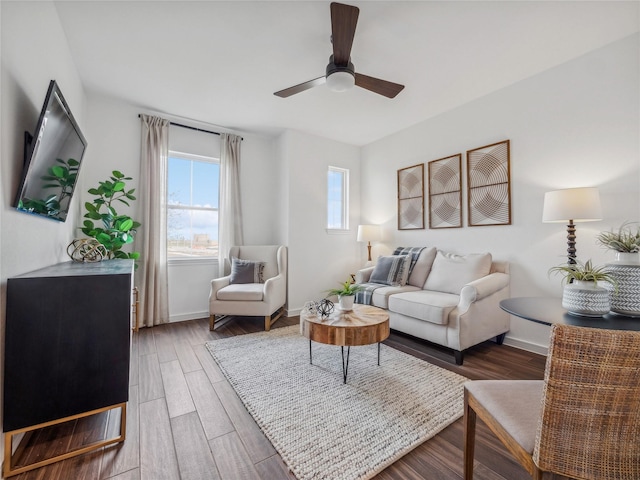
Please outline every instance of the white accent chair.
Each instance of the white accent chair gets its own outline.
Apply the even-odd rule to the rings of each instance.
[[[263,278],[265,283],[251,283],[231,284],[231,274],[212,280],[209,299],[210,313],[210,331],[214,330],[215,323],[220,317],[229,316],[263,316],[265,320],[265,331],[269,331],[271,327],[285,312],[287,284],[287,246],[270,245],[266,246],[235,246],[230,249],[229,258],[235,257],[239,259],[264,262]],[[231,272],[229,263],[225,267],[225,273]]]

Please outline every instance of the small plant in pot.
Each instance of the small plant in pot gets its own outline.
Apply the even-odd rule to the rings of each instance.
[[[330,297],[334,295],[338,297],[339,301],[340,309],[346,311],[352,310],[355,297],[356,293],[363,290],[362,285],[352,283],[348,280],[340,284],[340,288],[336,288],[328,290],[327,293]]]
[[[638,222],[625,222],[615,231],[607,231],[599,233],[596,239],[598,243],[606,248],[616,252],[616,260],[621,262],[626,261],[634,263],[638,263],[638,252],[640,252],[640,225],[633,229],[632,225]]]
[[[562,274],[564,284],[562,302],[562,306],[572,314],[586,316],[601,316],[609,312],[610,308],[609,295],[609,289],[617,289],[617,280],[602,266],[593,266],[591,259],[584,263],[578,261],[576,264],[555,266],[549,269],[549,274]],[[608,289],[599,285],[599,281],[607,284],[612,288]]]
[[[127,215],[118,214],[114,206],[117,202],[129,206],[129,201],[137,200],[133,194],[135,189],[126,190],[126,181],[133,179],[114,169],[109,180],[99,182],[99,187],[88,189],[89,193],[97,197],[93,201],[85,203],[86,214],[83,216],[88,219],[83,222],[82,232],[90,237],[94,238],[107,249],[107,258],[128,258],[136,260],[140,257],[138,252],[124,252],[121,247],[133,243],[136,229],[142,225]],[[97,227],[93,220],[101,222]]]

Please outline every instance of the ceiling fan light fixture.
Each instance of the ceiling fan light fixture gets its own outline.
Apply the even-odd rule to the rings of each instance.
[[[355,84],[355,77],[352,72],[346,71],[337,71],[330,74],[326,76],[326,83],[330,90],[334,92],[343,92],[352,88]]]

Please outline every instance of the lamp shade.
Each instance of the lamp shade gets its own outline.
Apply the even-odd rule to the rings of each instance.
[[[359,225],[357,233],[357,242],[366,242],[377,241],[381,240],[381,230],[379,225]]]
[[[602,212],[599,193],[597,187],[584,187],[552,191],[545,193],[543,211],[543,216],[542,221],[546,223],[565,223],[570,221],[579,222],[597,221],[602,219]]]

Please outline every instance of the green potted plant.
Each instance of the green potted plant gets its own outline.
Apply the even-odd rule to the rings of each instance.
[[[622,262],[638,263],[638,252],[640,252],[640,225],[634,229],[630,226],[637,222],[625,222],[615,231],[607,231],[599,233],[596,239],[598,243],[606,248],[616,252],[616,260]]]
[[[136,230],[141,224],[128,216],[117,213],[114,204],[120,203],[129,206],[129,201],[137,200],[133,194],[135,189],[126,190],[126,181],[133,179],[114,169],[109,180],[99,182],[99,187],[88,189],[88,192],[96,197],[92,202],[85,202],[86,213],[84,217],[88,219],[83,222],[82,232],[90,237],[94,238],[104,246],[107,251],[107,258],[128,258],[136,260],[139,258],[139,252],[123,252],[122,247],[133,242]],[[97,227],[93,220],[101,222]]]
[[[609,291],[617,289],[617,281],[607,270],[605,266],[594,266],[591,259],[584,263],[578,261],[576,264],[555,266],[549,269],[549,274],[559,274],[563,276],[563,289],[562,306],[572,314],[586,316],[602,316],[610,311]],[[605,288],[599,285],[599,282],[607,284],[609,288]]]
[[[353,309],[353,305],[355,298],[356,293],[363,290],[363,287],[361,285],[353,283],[349,280],[344,281],[346,282],[340,284],[340,288],[336,288],[328,290],[327,293],[330,296],[337,296],[339,300],[340,309],[344,311],[348,311]]]

